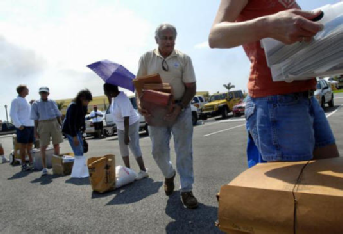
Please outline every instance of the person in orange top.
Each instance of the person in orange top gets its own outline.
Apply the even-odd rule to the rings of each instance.
[[[245,116],[247,120],[247,130],[265,161],[299,161],[335,157],[339,155],[333,134],[323,110],[313,96],[313,92],[316,88],[316,78],[303,81],[295,81],[290,83],[282,82],[273,82],[270,69],[267,65],[265,54],[259,40],[265,38],[273,38],[286,44],[290,44],[300,41],[311,41],[316,34],[323,29],[323,25],[310,20],[319,16],[321,12],[312,12],[302,11],[295,0],[222,0],[209,36],[209,44],[211,48],[219,48],[226,49],[242,45],[251,63],[251,70],[248,83],[249,95],[246,105]]]

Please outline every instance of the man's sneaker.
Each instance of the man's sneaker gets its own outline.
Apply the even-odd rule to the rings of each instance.
[[[48,173],[47,168],[43,168],[42,173],[41,177],[42,176],[46,176]]]
[[[28,169],[27,165],[26,164],[25,162],[23,165],[22,163],[22,171],[27,171]]]
[[[4,163],[8,162],[8,160],[5,156],[1,156],[1,162]]]
[[[148,175],[147,171],[143,171],[141,170],[138,174],[136,180],[140,180],[144,178],[149,177],[149,173]]]
[[[174,171],[174,173],[173,177],[169,178],[165,178],[164,188],[165,192],[166,195],[169,196],[173,193],[174,189],[174,179],[176,175],[176,171]]]
[[[181,194],[181,198],[182,202],[186,208],[191,209],[196,209],[198,207],[198,203],[197,199],[196,199],[191,191],[189,192],[182,192]]]
[[[33,163],[29,163],[28,166],[28,170],[33,171],[34,169],[34,164]]]

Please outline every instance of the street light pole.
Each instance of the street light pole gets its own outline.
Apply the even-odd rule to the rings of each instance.
[[[8,114],[7,107],[9,106],[5,105],[4,105],[6,112],[6,119],[8,123]]]

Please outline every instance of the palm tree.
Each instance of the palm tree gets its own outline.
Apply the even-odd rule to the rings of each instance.
[[[65,107],[66,107],[65,102],[66,101],[63,101],[56,103],[58,108],[60,111]]]
[[[234,88],[235,88],[235,85],[232,85],[231,82],[228,82],[228,84],[225,84],[223,85],[224,87],[225,88],[229,91]]]

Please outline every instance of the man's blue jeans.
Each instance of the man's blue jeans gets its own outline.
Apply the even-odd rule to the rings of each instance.
[[[161,170],[165,178],[171,178],[174,174],[174,170],[171,162],[170,155],[170,143],[171,135],[173,135],[174,141],[174,146],[176,154],[176,167],[180,177],[181,188],[181,192],[187,192],[192,190],[192,186],[194,182],[193,163],[193,147],[192,149],[193,132],[192,115],[190,107],[189,107],[183,111],[176,122],[172,127],[153,127],[149,126],[149,130],[152,143],[152,152],[154,159]]]

